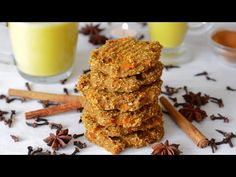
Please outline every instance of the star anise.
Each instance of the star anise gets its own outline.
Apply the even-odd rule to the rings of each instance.
[[[180,155],[178,154],[183,153],[177,148],[179,148],[179,144],[169,144],[168,140],[166,140],[164,144],[162,143],[158,144],[154,144],[152,147],[153,150],[152,155]]]
[[[68,133],[68,129],[64,129],[62,130],[59,129],[56,131],[56,135],[52,133],[50,133],[50,136],[45,139],[44,138],[44,142],[46,142],[48,146],[51,146],[53,150],[58,150],[60,148],[64,148],[72,138],[73,137],[69,134]]]
[[[102,31],[105,30],[100,28],[100,24],[94,25],[92,23],[90,24],[89,24],[84,27],[80,30],[80,34],[81,33],[85,35],[91,35],[98,34]]]
[[[206,104],[208,103],[209,97],[208,95],[200,95],[203,93],[199,92],[197,93],[189,92],[185,94],[184,93],[183,97],[186,102],[197,106],[201,106]]]
[[[191,122],[194,120],[198,122],[200,122],[205,118],[207,117],[207,113],[203,110],[202,110],[198,107],[194,107],[194,106],[190,104],[186,104],[184,107],[179,110],[180,113]]]
[[[101,45],[105,44],[108,39],[106,36],[98,34],[92,34],[91,36],[90,34],[89,42],[93,44],[94,45]]]

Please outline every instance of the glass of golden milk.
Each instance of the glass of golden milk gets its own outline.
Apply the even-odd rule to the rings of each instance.
[[[163,48],[161,56],[161,59],[164,64],[181,64],[187,62],[191,60],[191,54],[190,50],[186,48],[186,46],[184,42],[184,40],[189,29],[189,24],[185,22],[149,22],[148,25],[150,35],[150,39],[153,41],[159,41]],[[198,31],[202,30],[203,27],[195,26],[194,28],[194,26],[190,28],[193,31]]]
[[[50,83],[59,81],[67,78],[71,75],[76,55],[77,42],[78,34],[78,23],[74,22],[33,22],[29,23],[21,22],[10,22],[8,24],[13,52],[15,62],[20,73],[22,77],[33,82],[39,82]]]

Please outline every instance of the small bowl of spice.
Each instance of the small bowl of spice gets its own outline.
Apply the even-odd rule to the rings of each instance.
[[[229,24],[231,25],[227,25],[220,27],[212,29],[209,36],[209,42],[215,54],[226,64],[231,66],[236,67],[236,24]]]

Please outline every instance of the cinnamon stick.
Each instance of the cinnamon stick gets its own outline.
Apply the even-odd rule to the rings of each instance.
[[[70,102],[72,103],[67,103],[59,105],[52,107],[47,108],[34,111],[28,112],[25,113],[25,118],[28,119],[32,119],[40,117],[45,117],[58,114],[61,113],[67,112],[69,111],[78,109],[83,107],[81,103],[79,102]]]
[[[77,102],[81,103],[83,105],[85,100],[84,97],[80,96],[67,95],[47,93],[41,92],[30,91],[15,89],[9,89],[8,94],[10,96],[15,96],[24,98],[29,99],[45,100],[52,101],[60,103]]]
[[[165,109],[169,112],[170,116],[183,131],[187,134],[198,147],[203,148],[207,146],[208,146],[209,141],[208,140],[193,124],[186,119],[183,115],[178,112],[175,108],[168,100],[168,99],[163,96],[160,99],[161,104],[165,107]]]

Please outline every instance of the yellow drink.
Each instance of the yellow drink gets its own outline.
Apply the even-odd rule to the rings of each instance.
[[[148,24],[150,35],[152,41],[158,41],[166,48],[174,48],[178,47],[182,43],[184,39],[188,28],[187,23],[183,22],[150,22]]]
[[[11,40],[15,59],[18,67],[20,71],[28,75],[40,77],[54,76],[65,72],[71,68],[74,62],[76,51],[77,40],[78,32],[78,23],[48,23],[44,22],[40,23],[17,23],[13,22],[9,24]]]

